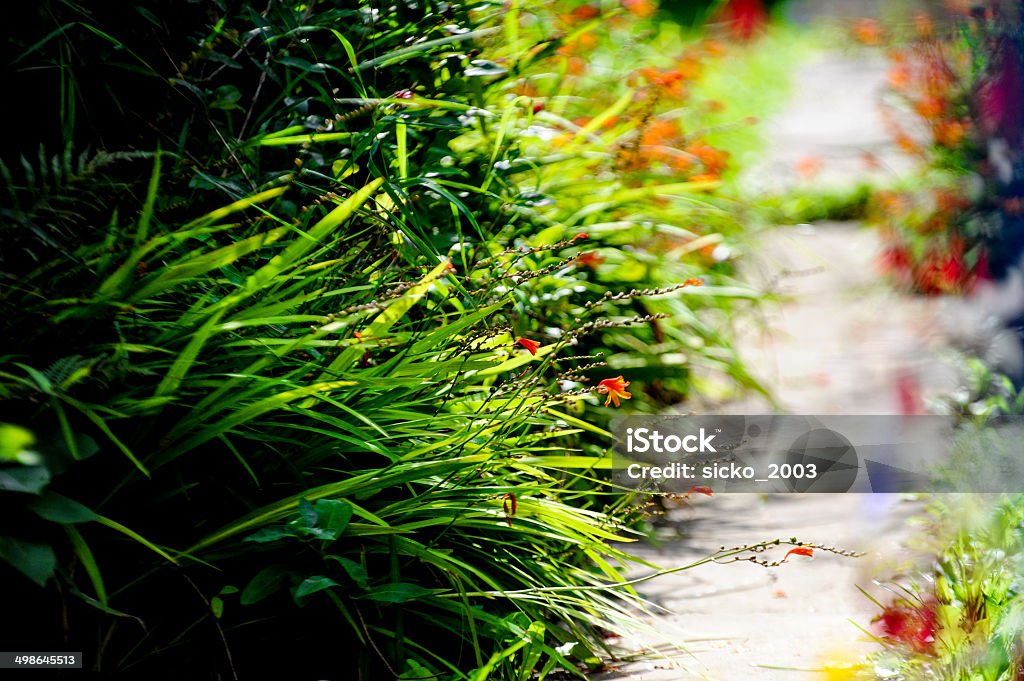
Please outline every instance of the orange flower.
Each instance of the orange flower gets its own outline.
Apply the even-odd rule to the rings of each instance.
[[[788,551],[781,562],[786,562],[790,555],[796,555],[809,557],[813,557],[813,548],[809,547],[797,547]]]
[[[962,141],[966,134],[966,129],[962,122],[954,120],[942,120],[934,127],[933,134],[935,141],[940,145],[949,148],[954,148]]]
[[[602,379],[597,386],[597,392],[600,394],[607,394],[607,399],[604,405],[606,407],[612,402],[616,408],[620,406],[620,399],[631,399],[631,394],[625,390],[631,383],[624,380],[622,375],[615,378]]]
[[[531,355],[537,355],[537,350],[540,346],[540,343],[529,339],[520,337],[516,340],[515,344],[520,346],[524,348],[529,351]]]
[[[853,33],[855,39],[865,45],[874,46],[880,45],[883,41],[884,31],[878,21],[870,18],[865,18],[856,22],[854,26]]]
[[[704,175],[714,176],[711,179],[718,179],[718,177],[726,167],[729,156],[728,152],[717,149],[707,144],[699,142],[693,142],[684,149],[685,152],[694,156],[704,165]]]
[[[574,242],[574,241],[582,239],[588,239],[589,235],[586,233],[578,233],[569,240]]]
[[[704,486],[695,486],[690,488],[686,495],[687,497],[694,493],[698,493],[703,494],[707,496],[713,496],[713,492],[711,488]]]
[[[622,7],[637,17],[643,19],[653,16],[657,11],[657,5],[650,0],[622,0]]]
[[[818,174],[821,170],[823,166],[823,162],[821,158],[816,156],[807,156],[798,160],[795,165],[796,172],[803,178],[810,178]]]
[[[567,71],[570,75],[577,76],[581,75],[586,72],[587,66],[587,62],[579,57],[572,56],[567,58]]]
[[[592,269],[596,269],[599,265],[603,263],[605,259],[599,254],[593,251],[589,251],[580,254],[576,257],[576,261],[581,265],[589,267]]]
[[[564,42],[556,51],[558,55],[567,56],[576,56],[581,53],[591,51],[598,43],[598,37],[592,32],[588,31],[579,35],[573,40]]]
[[[923,118],[930,120],[936,119],[942,116],[947,110],[947,103],[943,98],[936,96],[929,96],[915,104],[914,109]]]
[[[652,85],[660,89],[666,94],[672,97],[680,98],[686,93],[683,86],[685,79],[684,74],[678,70],[664,70],[653,68],[644,68],[639,70],[640,75]]]
[[[890,86],[897,90],[902,90],[907,87],[910,81],[910,70],[908,66],[904,64],[900,64],[891,68],[887,74],[887,80]]]
[[[590,4],[585,4],[577,7],[567,14],[560,17],[564,22],[570,25],[576,25],[597,18],[601,13],[599,6]]]
[[[643,131],[640,142],[641,145],[648,146],[662,145],[670,143],[674,140],[679,137],[680,132],[677,124],[673,121],[661,119],[655,119],[650,121]]]

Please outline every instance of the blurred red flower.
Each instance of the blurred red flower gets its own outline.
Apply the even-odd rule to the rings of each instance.
[[[919,605],[903,604],[893,604],[886,608],[874,621],[885,636],[892,641],[905,646],[918,653],[933,654],[937,627],[936,605],[935,601],[927,601]]]

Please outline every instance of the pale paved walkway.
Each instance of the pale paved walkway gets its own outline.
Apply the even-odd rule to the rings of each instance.
[[[680,565],[718,549],[778,537],[831,544],[869,553],[864,559],[849,559],[823,553],[769,570],[752,564],[709,565],[644,584],[643,593],[669,611],[649,621],[665,638],[686,647],[688,653],[620,665],[619,670],[594,677],[603,680],[657,681],[696,679],[788,681],[819,678],[813,671],[837,653],[853,660],[871,648],[852,621],[867,627],[877,609],[855,586],[873,590],[871,578],[888,573],[895,561],[907,558],[899,543],[906,533],[905,519],[916,506],[884,495],[721,495],[701,499],[669,516],[682,538],[639,551],[642,556],[664,566]],[[955,384],[953,370],[936,355],[945,342],[938,331],[936,302],[894,294],[873,265],[879,246],[875,232],[853,223],[777,227],[761,236],[747,278],[759,287],[776,283],[784,302],[764,308],[764,318],[741,332],[740,349],[754,373],[770,387],[784,411],[801,414],[894,414],[921,407],[927,399],[949,392]],[[888,144],[874,108],[874,97],[885,71],[879,59],[830,53],[797,74],[797,86],[789,109],[768,125],[776,137],[774,150],[750,179],[755,183],[797,181],[784,173],[803,155],[820,156],[829,182],[857,180],[866,169],[859,156],[869,150],[892,168],[908,168]],[[764,400],[692,407],[734,413],[770,413],[772,409]],[[654,636],[621,642],[636,651],[662,647]]]

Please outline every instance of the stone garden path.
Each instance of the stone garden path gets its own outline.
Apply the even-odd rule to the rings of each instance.
[[[619,642],[633,651],[663,651],[666,657],[623,663],[618,669],[598,675],[598,680],[659,681],[694,679],[789,681],[820,679],[823,666],[858,659],[873,646],[853,622],[866,627],[878,610],[856,587],[880,593],[871,581],[907,557],[900,545],[915,504],[887,495],[778,495],[726,494],[696,500],[668,515],[666,526],[677,534],[659,547],[641,546],[639,554],[662,566],[680,565],[726,547],[791,536],[868,553],[864,558],[852,559],[819,553],[812,558],[795,557],[774,570],[747,563],[708,565],[645,583],[641,592],[666,610],[647,617],[656,632]],[[874,261],[880,246],[875,232],[856,223],[779,226],[761,235],[747,279],[784,295],[782,304],[765,306],[762,319],[740,333],[739,349],[755,373],[777,397],[780,408],[794,414],[900,414],[922,409],[927,400],[952,391],[954,370],[937,355],[945,342],[938,330],[936,301],[897,294],[878,276]],[[767,126],[773,147],[762,166],[751,169],[750,186],[777,190],[801,181],[793,167],[803,156],[822,160],[820,182],[853,182],[873,172],[908,172],[909,164],[890,146],[875,107],[878,89],[884,81],[885,65],[880,55],[836,52],[825,53],[799,71],[788,108]],[[772,405],[754,400],[711,407],[721,412],[740,414],[774,413]],[[869,170],[862,160],[865,151],[882,161],[882,170]]]

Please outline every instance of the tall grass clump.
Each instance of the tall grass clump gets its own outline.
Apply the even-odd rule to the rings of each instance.
[[[681,229],[677,265],[650,276],[670,220],[688,204],[721,218],[725,211],[699,198],[712,184],[692,177],[624,179],[612,170],[592,175],[599,124],[582,125],[559,152],[535,145],[534,101],[503,95],[516,72],[546,48],[523,40],[511,56],[481,53],[499,33],[511,42],[518,24],[500,4],[402,3],[387,12],[366,3],[144,3],[125,12],[54,1],[20,9],[28,22],[2,75],[11,84],[42,72],[51,86],[37,139],[7,138],[2,158],[3,347],[0,352],[0,501],[6,522],[0,534],[0,577],[13,631],[9,649],[84,650],[87,666],[103,672],[219,678],[274,674],[289,678],[519,679],[599,666],[609,655],[603,636],[628,626],[640,600],[619,572],[633,559],[613,542],[632,539],[643,507],[605,482],[608,396],[651,408],[687,391],[687,364],[701,358],[751,385],[721,329],[703,316],[751,295],[740,287],[702,279],[698,262],[681,256],[717,242]],[[656,378],[672,366],[673,393],[661,394]]]

